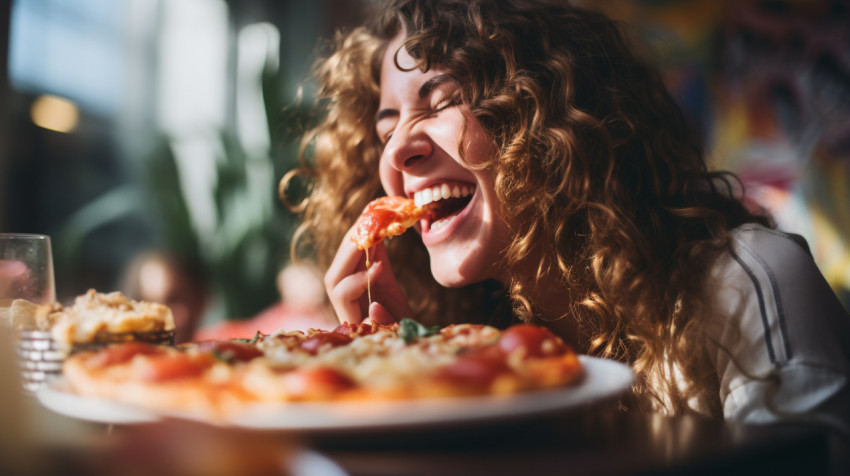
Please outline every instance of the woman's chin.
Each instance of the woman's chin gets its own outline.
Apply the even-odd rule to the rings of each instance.
[[[484,279],[481,266],[476,266],[473,260],[467,260],[452,258],[444,258],[435,260],[432,255],[431,264],[431,271],[433,276],[438,283],[444,287],[453,288],[461,287],[475,283]]]
[[[455,277],[447,277],[435,272],[434,277],[438,284],[444,287],[449,288],[455,288],[464,286],[466,283],[463,282]]]

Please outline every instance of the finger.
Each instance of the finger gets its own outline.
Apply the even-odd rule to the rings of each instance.
[[[366,282],[365,271],[352,274],[343,279],[328,291],[329,298],[340,322],[347,322],[353,324],[357,324],[361,322],[365,313],[366,307],[365,297],[366,291]]]
[[[396,322],[400,318],[413,316],[413,312],[406,297],[398,283],[394,274],[388,262],[384,261],[377,261],[370,267],[369,274],[371,281],[371,291],[373,300],[380,303],[383,309],[387,311],[392,318],[392,322]]]
[[[326,287],[330,289],[334,285],[350,274],[365,266],[365,253],[361,250],[357,249],[356,244],[349,239],[350,231],[342,241],[332,262],[325,274],[325,281]]]
[[[375,323],[381,325],[388,325],[397,322],[390,313],[384,306],[377,302],[372,302],[369,307],[369,318]]]

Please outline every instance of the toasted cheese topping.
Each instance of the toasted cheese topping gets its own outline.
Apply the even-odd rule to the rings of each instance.
[[[75,344],[92,342],[98,333],[152,332],[173,330],[175,326],[171,310],[166,305],[129,299],[120,292],[99,293],[92,289],[75,299],[74,304],[51,315],[51,320],[55,323],[51,330],[53,338],[60,346],[70,348]]]
[[[407,343],[394,327],[383,327],[368,335],[364,335],[344,345],[323,347],[315,355],[304,351],[300,344],[309,337],[296,331],[280,332],[263,338],[257,345],[266,356],[251,363],[258,369],[271,367],[284,370],[308,367],[331,367],[350,377],[361,386],[383,389],[396,388],[415,384],[417,380],[454,361],[456,354],[465,347],[490,344],[498,340],[500,332],[496,329],[488,326],[468,324],[447,326],[438,334],[418,339],[412,343]]]

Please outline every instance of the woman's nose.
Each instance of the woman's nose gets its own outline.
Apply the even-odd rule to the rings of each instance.
[[[407,170],[426,159],[430,156],[433,150],[433,145],[430,139],[424,131],[414,125],[413,127],[400,127],[396,129],[384,148],[384,158],[389,161],[390,165],[395,169],[399,171]]]

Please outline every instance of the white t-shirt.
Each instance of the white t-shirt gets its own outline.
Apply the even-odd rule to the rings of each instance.
[[[724,417],[728,420],[752,423],[799,420],[824,424],[850,437],[850,317],[817,268],[803,238],[752,224],[733,229],[731,252],[722,254],[710,272],[719,288],[715,304],[727,319],[709,332],[726,351],[717,350],[716,367]]]

